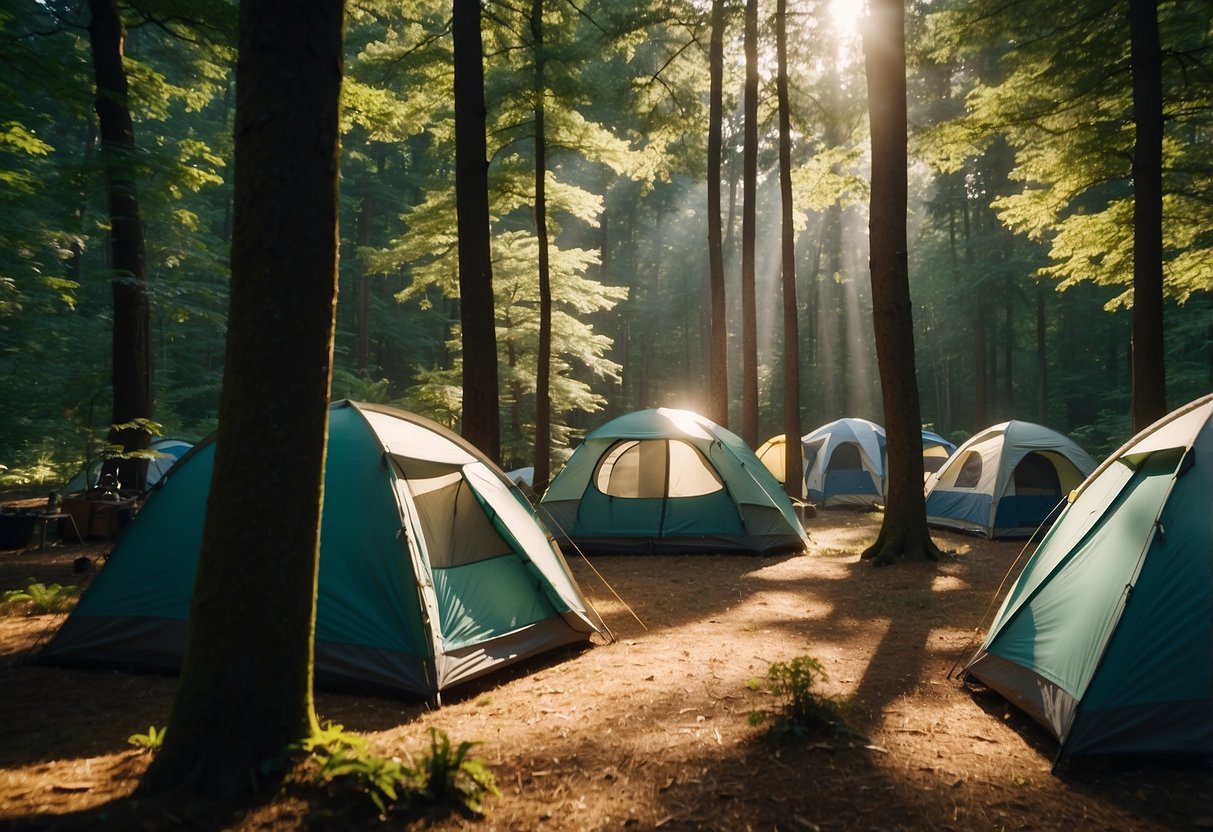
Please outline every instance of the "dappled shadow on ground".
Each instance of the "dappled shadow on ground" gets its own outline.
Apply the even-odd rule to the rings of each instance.
[[[367,735],[377,753],[406,756],[428,747],[430,728],[446,731],[453,741],[478,740],[475,753],[490,764],[503,794],[492,800],[485,830],[730,830],[1108,829],[1163,830],[1203,828],[1213,776],[1199,766],[1053,772],[1050,738],[1035,739],[993,699],[976,697],[947,674],[975,648],[973,631],[1022,546],[957,537],[939,541],[957,556],[940,564],[904,564],[876,570],[859,561],[858,550],[875,536],[880,515],[822,513],[811,525],[812,555],[771,559],[727,556],[611,556],[592,560],[611,591],[576,557],[569,565],[619,641],[559,651],[449,692],[440,709],[402,700],[318,692],[319,716]],[[174,679],[62,670],[12,662],[0,666],[0,828],[103,828],[101,812],[146,829],[217,828],[271,830],[383,828],[371,812],[307,789],[220,817],[187,807],[126,801],[148,757],[126,745],[126,736],[164,722]],[[863,735],[772,746],[749,714],[781,706],[765,681],[769,664],[798,656],[816,657],[828,675],[821,692],[845,700],[847,718]],[[435,830],[467,829],[467,819],[449,816],[426,823]],[[15,631],[14,622],[0,617],[0,636]]]

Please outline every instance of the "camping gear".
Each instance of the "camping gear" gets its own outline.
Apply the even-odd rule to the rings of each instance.
[[[149,490],[163,477],[176,461],[192,447],[192,443],[183,440],[163,437],[157,437],[150,442],[149,449],[156,455],[148,460],[145,486]],[[94,460],[72,478],[61,490],[66,494],[105,488],[100,481],[102,464],[101,460]]]
[[[1206,396],[1162,418],[1109,457],[1071,496],[1067,508],[1032,555],[1001,606],[980,649],[964,670],[1037,720],[1059,740],[1058,759],[1068,755],[1126,752],[1213,753],[1213,510],[1213,396]]]
[[[789,497],[741,438],[700,415],[685,410],[659,408],[634,412],[614,419],[591,432],[574,452],[541,498],[541,516],[561,542],[569,542],[590,553],[707,553],[740,552],[766,554],[806,550],[808,542]]]
[[[883,427],[865,419],[843,418],[821,426],[802,437],[805,489],[810,499],[819,506],[827,508],[870,508],[883,503],[885,490],[884,477],[886,450],[886,439]]]
[[[957,448],[955,444],[938,434],[924,429],[922,432],[924,480],[932,473],[938,471]]]
[[[981,431],[962,444],[939,470],[930,476],[925,484],[927,520],[931,526],[954,529],[995,539],[1031,537],[1047,521],[1066,495],[1097,467],[1095,461],[1073,441],[1054,430],[1033,423],[1011,420]]]
[[[546,650],[585,640],[605,628],[583,598],[561,553],[534,519],[519,492],[485,456],[460,437],[428,419],[384,406],[341,401],[331,405],[320,548],[315,654],[317,684],[330,688],[412,694],[435,699],[445,689]],[[215,446],[209,439],[191,450],[160,484],[120,538],[109,559],[42,656],[52,661],[129,668],[178,669],[186,640],[188,610],[198,558]]]

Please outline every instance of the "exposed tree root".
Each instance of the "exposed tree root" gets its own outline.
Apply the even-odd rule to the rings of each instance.
[[[921,533],[912,533],[904,531],[890,531],[882,528],[877,540],[861,554],[861,560],[868,561],[875,566],[886,566],[903,561],[922,560],[936,562],[943,558],[943,553],[924,529]]]

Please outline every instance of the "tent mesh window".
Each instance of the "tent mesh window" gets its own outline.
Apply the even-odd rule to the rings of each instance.
[[[980,482],[982,471],[982,458],[979,452],[971,451],[965,457],[955,482],[955,488],[976,488]]]
[[[608,496],[625,498],[695,497],[723,490],[722,480],[709,462],[697,448],[682,440],[624,440],[615,444],[602,456],[594,473],[593,481],[597,489]]]
[[[832,470],[852,469],[857,470],[862,469],[862,463],[859,446],[853,443],[847,442],[837,446],[831,456],[828,467]]]
[[[1057,470],[1052,462],[1042,454],[1030,451],[1017,465],[1013,474],[1016,495],[1030,495],[1061,496],[1061,486]]]

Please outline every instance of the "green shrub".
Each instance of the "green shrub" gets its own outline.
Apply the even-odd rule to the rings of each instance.
[[[820,662],[812,657],[797,657],[785,662],[776,662],[769,666],[767,676],[771,693],[785,700],[775,715],[769,715],[763,710],[751,711],[748,716],[749,725],[756,727],[770,720],[769,738],[780,741],[826,736],[842,733],[858,734],[844,722],[845,703],[836,697],[821,694],[817,691],[818,683],[828,680]]]

